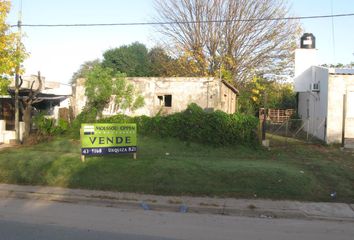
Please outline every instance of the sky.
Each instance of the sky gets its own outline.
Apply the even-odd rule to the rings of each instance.
[[[116,26],[94,27],[59,27],[55,28],[33,27],[22,27],[24,35],[23,41],[30,56],[24,63],[26,75],[35,74],[39,71],[48,80],[69,83],[73,73],[78,70],[83,62],[100,58],[105,50],[138,41],[150,48],[158,44],[161,36],[155,32],[154,26]],[[60,24],[93,23],[152,22],[156,13],[152,0],[22,0],[22,24]],[[354,17],[343,17],[341,18],[314,19],[300,20],[304,31],[313,33],[316,38],[316,46],[320,63],[346,63],[354,62]],[[354,13],[354,0],[288,0],[290,7],[290,14],[294,16],[328,15],[332,14]],[[21,0],[12,0],[12,8],[7,20],[8,24],[16,24]]]

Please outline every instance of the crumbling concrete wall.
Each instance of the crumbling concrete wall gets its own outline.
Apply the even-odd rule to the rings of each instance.
[[[79,78],[73,86],[72,93],[73,94],[70,100],[71,104],[75,117],[80,113],[82,112],[85,106],[87,101],[87,97],[85,95],[85,79],[83,78]]]
[[[221,110],[228,113],[234,113],[236,110],[236,93],[218,79],[210,78],[182,78],[184,77],[158,78],[131,77],[126,80],[135,86],[136,92],[144,97],[145,105],[143,107],[134,111],[126,110],[124,111],[120,110],[116,111],[115,106],[113,101],[104,109],[103,114],[105,116],[115,115],[119,112],[129,115],[142,115],[153,116],[158,113],[169,114],[185,110],[190,103],[195,103],[204,109],[215,110]],[[81,112],[86,103],[87,99],[85,95],[84,79],[78,79],[74,92],[73,101],[72,99],[74,113],[77,115]]]

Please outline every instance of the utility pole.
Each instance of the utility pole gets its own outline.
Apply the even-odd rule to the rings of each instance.
[[[18,62],[16,67],[15,80],[15,137],[16,143],[19,143],[20,141],[20,123],[19,106],[19,82],[20,74],[19,76],[20,68],[20,62]],[[22,15],[22,0],[20,2],[20,8],[18,16],[18,21],[17,25],[18,29],[17,46],[17,50],[16,48],[17,53],[19,53],[21,46],[21,38],[22,33],[21,29],[22,21],[21,23]]]
[[[262,122],[262,141],[266,140],[266,128],[267,112],[267,93],[268,92],[264,91],[264,110]]]
[[[345,93],[343,96],[343,107],[342,120],[343,118],[342,123],[342,141],[341,145],[343,149],[345,146],[345,133],[346,125],[345,127],[346,123],[346,114],[347,108],[346,110],[347,102],[347,97]]]

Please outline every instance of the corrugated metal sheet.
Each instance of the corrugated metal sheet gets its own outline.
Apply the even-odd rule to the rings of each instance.
[[[354,69],[351,69],[347,68],[349,69],[333,68],[329,68],[328,71],[329,69],[329,74],[332,75],[354,75]]]

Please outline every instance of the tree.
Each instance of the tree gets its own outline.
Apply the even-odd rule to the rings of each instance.
[[[160,47],[154,47],[149,51],[148,56],[149,63],[148,64],[150,68],[150,76],[159,77],[187,77],[200,76],[196,67],[188,61],[188,59],[184,56],[179,56],[177,59],[169,55],[164,48]]]
[[[341,63],[333,64],[324,64],[320,65],[323,67],[330,68],[353,68],[354,66],[354,62],[350,62],[352,63],[345,64]]]
[[[144,77],[150,75],[148,61],[148,50],[145,45],[138,42],[136,42],[129,45],[125,45],[118,48],[107,50],[103,55],[104,58],[102,64],[105,67],[111,68],[116,73],[120,72],[125,73],[130,77]]]
[[[40,91],[42,88],[42,79],[39,71],[36,79],[31,82],[31,85],[29,89],[25,89],[22,91],[21,104],[21,109],[23,114],[24,128],[23,138],[25,142],[26,141],[30,134],[32,123],[32,115],[33,105],[42,101],[44,99],[40,99],[38,95],[39,95]],[[15,89],[10,89],[9,92],[12,96],[13,99],[15,94]],[[22,78],[20,76],[19,88],[20,88],[23,82]],[[37,81],[37,86],[34,90],[34,86]]]
[[[20,43],[19,39],[20,35],[15,33],[12,33],[9,29],[9,25],[5,21],[10,10],[10,5],[11,7],[10,1],[0,0],[0,94],[7,94],[7,88],[10,83],[9,78],[15,75],[16,69],[23,61],[27,54],[25,52],[24,46]],[[19,73],[23,71],[22,69],[19,69]]]
[[[100,60],[98,59],[94,59],[96,60],[88,61],[84,62],[80,67],[73,75],[71,81],[72,84],[77,82],[75,81],[80,78],[86,78],[87,75],[92,68],[93,70],[93,67],[101,64]]]
[[[103,109],[113,100],[115,104],[115,110],[121,109],[122,110],[127,109],[134,110],[143,106],[144,104],[144,100],[141,96],[137,95],[132,84],[128,84],[125,79],[126,75],[122,73],[116,72],[109,68],[105,68],[100,65],[95,65],[87,74],[87,79],[85,83],[85,94],[87,97],[88,101],[86,105],[86,109],[92,111],[96,111],[100,116]]]
[[[201,76],[200,72],[195,62],[190,59],[187,55],[181,55],[177,57],[172,57],[163,47],[154,47],[149,51],[144,44],[136,42],[129,45],[125,45],[118,48],[107,50],[104,54],[104,59],[101,64],[99,59],[84,62],[76,72],[72,75],[71,83],[75,83],[78,78],[85,78],[90,70],[97,65],[101,65],[105,68],[111,68],[116,73],[121,72],[126,74],[131,77],[181,77],[179,76],[188,77],[196,77]]]
[[[43,101],[37,97],[42,87],[42,81],[41,76],[39,71],[38,74],[37,78],[38,84],[37,89],[34,90],[33,87],[36,81],[32,81],[31,86],[29,90],[28,95],[23,97],[22,100],[22,104],[23,120],[25,125],[24,128],[24,132],[23,137],[25,142],[28,137],[29,137],[31,129],[31,125],[33,104]],[[21,80],[21,85],[23,81]]]
[[[288,109],[296,109],[296,93],[294,92],[292,84],[288,83],[281,83],[271,80],[265,78],[260,76],[254,76],[251,81],[247,82],[245,85],[244,90],[240,92],[239,103],[240,111],[245,113],[254,115],[258,113],[258,110],[264,106],[264,102],[265,94],[267,94],[267,108]]]
[[[233,82],[239,88],[256,73],[277,73],[290,70],[291,63],[300,28],[298,21],[282,19],[287,16],[287,8],[283,0],[155,0],[158,14],[158,20],[162,22],[170,22],[174,24],[165,24],[158,27],[159,31],[166,36],[169,41],[169,45],[197,67],[200,75],[206,75],[217,76],[222,68],[232,72]]]
[[[150,50],[148,54],[148,58],[150,70],[150,76],[159,77],[167,77],[176,76],[177,74],[176,67],[177,61],[167,54],[165,50],[163,48],[159,47],[155,47]]]

